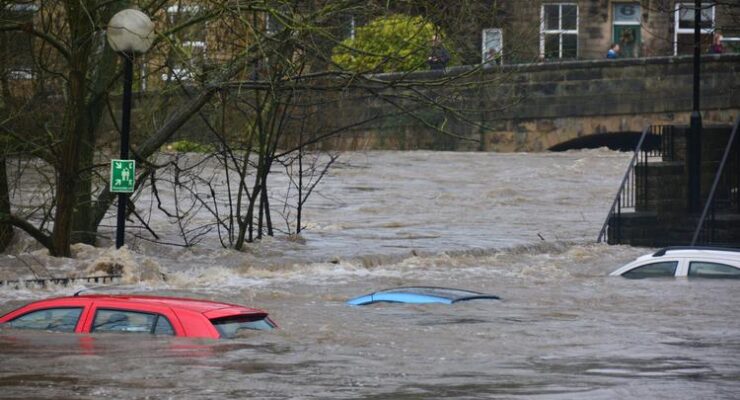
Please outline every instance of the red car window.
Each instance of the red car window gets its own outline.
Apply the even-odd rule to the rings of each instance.
[[[115,309],[106,309],[98,308],[95,314],[90,332],[113,332],[140,333],[174,335],[174,331],[171,324],[165,316],[156,313],[152,313]]]
[[[274,323],[265,315],[244,315],[240,316],[235,316],[210,320],[219,333],[221,338],[234,338],[246,334],[250,331],[261,330],[271,330],[275,328]]]
[[[32,311],[15,318],[7,323],[10,327],[21,329],[33,329],[63,332],[74,332],[82,312],[82,307],[67,307],[63,308],[51,308]]]

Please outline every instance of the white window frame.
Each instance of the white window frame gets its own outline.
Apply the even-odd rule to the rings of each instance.
[[[623,2],[612,3],[612,36],[614,32],[614,27],[619,26],[633,26],[640,27],[642,24],[642,4],[638,1],[627,1]],[[620,5],[635,5],[639,8],[638,17],[638,21],[616,21],[616,7]],[[641,50],[638,48],[634,54],[633,52],[633,56],[636,57],[640,54]],[[612,37],[612,43],[619,43],[616,37]],[[620,54],[620,58],[622,57]]]
[[[10,11],[19,12],[36,12],[40,9],[38,5],[33,3],[12,3],[7,5],[6,4],[6,9]]]
[[[487,50],[489,50],[486,46],[486,38],[488,32],[497,32],[500,38],[500,45],[499,54],[501,58],[500,64],[503,65],[503,49],[504,43],[503,30],[500,28],[486,28],[481,31],[481,64],[495,64],[495,60],[488,60],[486,57]]]
[[[641,25],[642,21],[642,4],[638,1],[634,1],[630,2],[624,2],[612,3],[612,26],[637,26]],[[616,7],[620,5],[636,5],[641,8],[639,14],[638,12],[639,21],[616,21]]]
[[[201,6],[197,4],[185,5],[181,5],[175,4],[177,5],[172,5],[167,8],[168,15],[175,14],[179,12],[190,13],[197,13],[201,11]]]
[[[545,57],[545,38],[547,34],[557,34],[559,38],[559,48],[558,59],[563,59],[563,34],[575,34],[577,39],[576,54],[576,58],[578,58],[579,52],[578,44],[579,40],[580,12],[578,3],[570,2],[564,2],[562,3],[544,3],[541,5],[540,26],[540,56],[544,61]],[[576,6],[576,25],[575,30],[562,30],[562,18],[563,14],[562,9],[563,5],[568,6]],[[556,4],[559,8],[559,18],[558,25],[559,29],[555,30],[546,30],[545,11],[545,6],[550,6]]]
[[[178,80],[191,80],[195,79],[195,74],[186,67],[179,67],[177,68],[172,68],[170,73],[164,73],[160,76],[163,81]],[[171,22],[173,17],[179,13],[196,14],[201,11],[201,6],[196,4],[197,5],[172,5],[167,8],[167,16]],[[205,57],[207,49],[207,44],[205,40],[186,40],[181,43],[183,47],[196,48],[200,48]]]
[[[680,10],[683,8],[689,8],[693,10],[694,6],[694,3],[682,2],[675,3],[674,16],[674,56],[677,55],[678,47],[678,34],[694,34],[694,28],[679,28],[680,20]],[[716,17],[716,4],[709,2],[707,3],[701,3],[701,8],[711,7],[711,28],[700,28],[700,34],[711,34],[715,31]]]
[[[13,69],[11,70],[10,70],[8,75],[11,80],[29,80],[34,78],[34,74],[32,70],[28,69]]]

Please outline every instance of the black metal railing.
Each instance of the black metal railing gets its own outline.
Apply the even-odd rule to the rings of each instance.
[[[660,144],[659,149],[654,152],[653,156],[657,157],[661,157],[663,161],[675,161],[675,142],[674,125],[651,125],[651,135],[656,136]]]
[[[0,280],[0,287],[22,288],[29,287],[38,287],[45,288],[50,285],[54,285],[67,286],[76,283],[101,283],[99,284],[112,283],[122,278],[121,275],[105,275],[101,276],[70,277],[58,278],[41,278],[12,280]]]
[[[674,157],[674,137],[673,126],[669,125],[646,126],[639,139],[630,162],[597,239],[597,242],[619,243],[621,239],[622,211],[627,208],[636,210],[646,208],[648,201],[649,186],[648,171],[648,163],[651,158],[660,158],[666,161],[672,161]]]
[[[721,160],[701,216],[694,231],[691,244],[692,246],[698,243],[718,243],[717,232],[717,213],[727,211],[734,213],[740,213],[740,141],[737,137],[740,124],[740,116],[735,122]]]

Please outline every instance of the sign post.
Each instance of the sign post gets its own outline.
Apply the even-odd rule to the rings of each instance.
[[[116,159],[111,160],[110,181],[110,193],[133,193],[135,184],[135,160],[123,160]]]
[[[133,61],[135,54],[143,54],[149,49],[155,39],[154,24],[147,15],[137,9],[125,9],[116,13],[110,20],[106,29],[106,36],[112,49],[123,56],[124,63],[121,129],[121,138],[120,159],[111,161],[110,192],[118,192],[118,202],[116,238],[116,248],[122,247],[124,243],[125,219],[128,194],[134,192],[135,180],[135,160],[129,160],[129,140],[133,75]]]

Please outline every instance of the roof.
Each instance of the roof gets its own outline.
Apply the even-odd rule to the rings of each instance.
[[[128,303],[157,304],[179,309],[185,309],[200,313],[207,313],[224,309],[238,310],[244,313],[265,313],[261,310],[256,309],[234,304],[218,302],[207,300],[159,296],[129,295],[110,295],[93,294],[89,295],[80,295],[69,298],[86,298],[94,300],[97,299],[111,301],[118,301]]]
[[[671,247],[662,248],[651,255],[654,257],[658,257],[666,255],[669,252],[673,253],[678,251],[683,252],[699,252],[699,254],[716,254],[736,256],[740,256],[740,248],[720,247],[696,246],[675,246]]]
[[[387,289],[361,296],[348,300],[347,303],[351,305],[363,305],[381,302],[408,303],[418,304],[433,303],[452,304],[457,302],[482,299],[493,300],[501,299],[497,296],[459,289],[434,287],[400,287]]]

